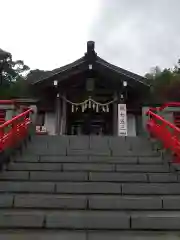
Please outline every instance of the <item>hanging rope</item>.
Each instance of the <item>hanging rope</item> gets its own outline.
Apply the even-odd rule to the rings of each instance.
[[[69,100],[62,96],[60,97],[68,103],[72,105],[72,112],[77,111],[80,107],[83,113],[87,108],[92,109],[93,109],[97,112],[99,112],[99,110],[102,110],[104,112],[109,112],[109,105],[117,101],[117,99],[115,99],[111,101],[105,103],[101,103],[96,101],[89,96],[89,98],[82,102],[78,102],[78,104],[76,101],[76,103]]]

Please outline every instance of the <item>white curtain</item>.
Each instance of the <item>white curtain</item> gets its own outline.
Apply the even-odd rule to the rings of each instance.
[[[136,136],[136,120],[134,115],[132,114],[128,114],[127,117],[127,135],[130,136]]]
[[[56,127],[55,120],[55,113],[50,113],[46,112],[45,115],[45,122],[44,124],[46,128],[49,135],[55,135],[55,125]]]

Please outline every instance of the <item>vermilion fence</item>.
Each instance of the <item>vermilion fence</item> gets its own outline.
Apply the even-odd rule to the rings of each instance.
[[[0,125],[0,152],[2,152],[10,148],[15,148],[19,144],[28,136],[31,122],[30,115],[33,111],[32,109],[28,109],[28,110],[16,116],[10,120],[6,121],[4,124]]]
[[[159,107],[154,108],[150,108],[150,110],[154,110],[160,112],[158,111],[163,111],[165,109],[169,107],[180,107],[180,102],[168,102],[170,103],[166,103]]]
[[[166,120],[162,117],[158,115],[158,112],[163,110],[168,107],[180,107],[180,103],[175,102],[173,103],[169,103],[165,104],[161,107],[157,108],[151,108],[146,112],[147,116],[149,116],[147,123],[147,129],[152,137],[157,139],[158,140],[162,143],[164,148],[167,149],[171,150],[171,151],[176,158],[174,159],[180,163],[180,128],[176,127],[175,124],[173,124]]]

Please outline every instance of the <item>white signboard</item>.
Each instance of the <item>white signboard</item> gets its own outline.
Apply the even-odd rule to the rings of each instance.
[[[118,104],[118,136],[127,136],[127,115],[126,104]]]

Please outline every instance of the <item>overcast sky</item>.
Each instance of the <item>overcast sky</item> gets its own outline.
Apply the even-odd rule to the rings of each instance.
[[[107,61],[137,73],[143,74],[149,71],[151,67],[158,65],[162,67],[170,67],[174,65],[180,57],[180,0],[0,0],[0,48],[11,52],[14,59],[21,59],[33,69],[40,68],[38,69],[50,70],[71,62],[82,56],[86,50],[86,42],[89,40],[95,40],[96,52]]]

